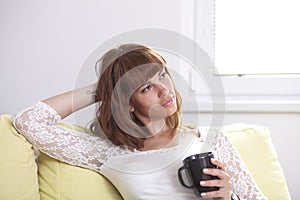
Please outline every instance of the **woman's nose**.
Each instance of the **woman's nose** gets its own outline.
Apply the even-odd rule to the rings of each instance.
[[[169,90],[168,89],[165,85],[161,84],[158,84],[159,93],[159,97],[163,97],[168,94]]]

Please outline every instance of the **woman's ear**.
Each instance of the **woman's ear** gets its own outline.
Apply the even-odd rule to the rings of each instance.
[[[129,110],[131,113],[134,112],[134,108],[135,107],[131,106],[130,105]]]

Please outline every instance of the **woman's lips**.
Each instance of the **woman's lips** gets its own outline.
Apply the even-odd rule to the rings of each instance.
[[[166,102],[161,105],[164,107],[166,107],[173,103],[173,98],[170,99],[166,101]]]

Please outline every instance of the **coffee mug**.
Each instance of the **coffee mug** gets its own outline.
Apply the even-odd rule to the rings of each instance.
[[[193,190],[196,196],[200,197],[202,192],[206,192],[218,190],[220,188],[216,187],[205,187],[200,185],[200,181],[218,179],[218,177],[210,175],[204,174],[203,171],[204,168],[217,168],[216,166],[212,164],[210,160],[215,157],[214,156],[212,152],[206,152],[204,153],[196,154],[185,158],[183,161],[183,166],[178,169],[178,175],[179,181],[181,185],[187,188],[189,188]],[[187,180],[191,184],[186,184],[186,181],[184,181],[183,174],[185,172]]]

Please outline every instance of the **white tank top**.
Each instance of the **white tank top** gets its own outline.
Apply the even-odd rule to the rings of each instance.
[[[172,143],[176,146],[163,149],[144,152],[140,151],[137,151],[131,154],[122,155],[109,158],[100,168],[102,174],[108,178],[118,189],[124,199],[148,199],[146,200],[155,199],[160,200],[171,199],[178,200],[185,199],[198,199],[191,189],[187,189],[180,185],[177,175],[177,170],[183,165],[182,160],[186,157],[193,154],[200,153],[203,141],[194,134],[188,134],[180,132],[176,136]],[[175,144],[180,140],[180,144]]]

